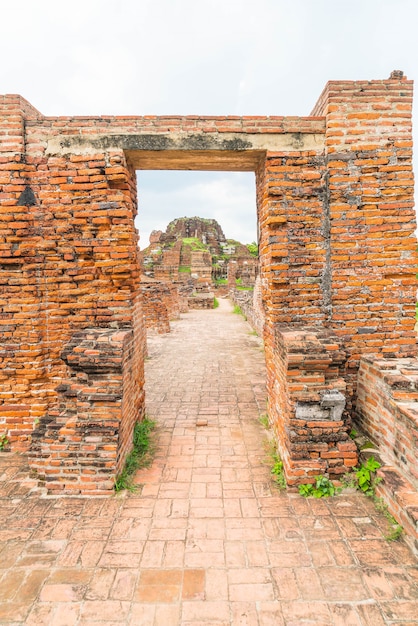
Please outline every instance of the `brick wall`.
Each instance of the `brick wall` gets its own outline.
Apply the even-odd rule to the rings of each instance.
[[[418,490],[418,362],[414,359],[389,359],[377,356],[365,356],[361,361],[358,376],[358,384],[356,408],[356,417],[361,427],[384,452],[386,459],[398,468]]]
[[[66,373],[57,389],[58,403],[40,421],[32,435],[31,466],[45,484],[49,492],[71,494],[103,494],[113,489],[113,477],[122,470],[126,456],[132,447],[132,433],[135,422],[144,416],[144,400],[141,344],[136,343],[133,330],[86,329],[77,332],[63,350],[62,357],[67,366]]]
[[[174,167],[249,170],[256,171],[260,251],[260,284],[265,317],[264,334],[271,416],[280,439],[289,474],[296,476],[298,462],[304,475],[306,464],[322,451],[305,448],[310,459],[300,459],[290,431],[295,408],[291,389],[287,414],[275,410],[279,402],[278,381],[288,386],[292,349],[287,342],[288,332],[303,332],[308,328],[329,331],[346,356],[337,376],[346,383],[346,401],[343,425],[331,426],[340,438],[327,453],[352,451],[344,449],[356,387],[356,377],[361,355],[379,352],[382,356],[408,357],[416,354],[414,326],[416,245],[411,156],[412,82],[395,72],[388,81],[333,81],[327,85],[311,117],[77,117],[44,117],[19,96],[0,96],[0,239],[2,358],[0,422],[16,447],[28,447],[35,420],[57,414],[62,399],[61,384],[70,374],[61,353],[77,332],[92,328],[132,330],[138,371],[134,376],[141,388],[145,339],[141,304],[138,236],[133,223],[137,210],[135,167]],[[320,397],[330,382],[323,374],[325,348],[318,334],[320,360],[302,375],[308,393],[318,381]],[[330,471],[339,463],[316,461]],[[344,454],[334,458],[346,465]]]
[[[143,298],[143,305],[145,325],[148,332],[156,332],[160,334],[170,332],[170,319],[177,319],[181,310],[181,298],[177,286],[173,284],[164,282],[152,281],[141,282],[141,291]]]
[[[253,290],[240,290],[232,288],[229,291],[229,295],[230,299],[239,306],[250,324],[260,337],[263,337],[264,331],[265,317],[262,299],[261,296],[261,287],[259,277],[257,277]]]
[[[331,81],[326,87],[312,115],[325,115],[326,121],[325,137],[327,172],[327,210],[329,217],[329,249],[326,268],[330,289],[328,320],[343,342],[348,353],[345,375],[351,396],[355,390],[356,375],[361,354],[377,352],[389,356],[410,356],[416,354],[415,309],[417,246],[414,232],[416,227],[413,191],[411,117],[412,113],[412,82],[403,77],[401,72],[393,72],[389,80],[357,81]]]
[[[406,530],[407,540],[418,554],[418,360],[409,358],[391,359],[380,356],[366,356],[361,359],[358,375],[356,414],[356,420],[361,428],[379,448],[383,466],[379,472],[384,481],[378,485],[378,495],[383,497],[388,505],[390,511]]]
[[[313,327],[299,330],[277,325],[275,332],[275,341],[270,375],[272,381],[269,395],[269,414],[283,460],[288,484],[293,485],[302,482],[313,482],[315,476],[326,473],[332,478],[339,478],[357,463],[357,452],[355,444],[349,437],[344,417],[346,384],[341,375],[346,356],[332,332]]]

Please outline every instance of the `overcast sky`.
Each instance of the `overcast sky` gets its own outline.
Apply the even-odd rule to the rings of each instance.
[[[388,78],[392,69],[401,69],[411,79],[418,79],[418,0],[118,0],[17,0],[13,1],[0,0],[0,93],[19,93],[45,115],[151,114],[248,115],[309,115],[327,80]],[[137,225],[141,234],[141,247],[146,247],[149,231],[164,228],[174,217],[189,216],[213,217],[219,221],[227,237],[249,242],[256,238],[254,174],[248,173],[171,172],[139,172],[139,215]]]

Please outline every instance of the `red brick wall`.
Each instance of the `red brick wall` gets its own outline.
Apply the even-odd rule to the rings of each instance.
[[[102,494],[112,490],[114,476],[122,470],[126,456],[132,447],[132,433],[135,422],[143,418],[144,408],[143,375],[142,367],[143,357],[140,343],[136,342],[133,330],[109,330],[94,328],[77,332],[63,350],[62,357],[68,368],[57,389],[59,401],[40,421],[32,435],[31,466],[45,483],[48,492],[72,494]]]
[[[143,305],[145,325],[148,332],[156,332],[161,334],[170,332],[170,320],[178,318],[181,308],[180,297],[177,286],[169,283],[159,282],[145,282],[141,283],[141,291],[143,299]]]
[[[418,362],[414,359],[387,359],[377,356],[367,356],[362,358],[358,374],[358,383],[356,409],[356,416],[360,426],[384,452],[386,459],[400,470],[418,490]]]
[[[297,484],[301,482],[313,482],[314,476],[327,473],[331,478],[339,478],[357,463],[357,451],[354,442],[349,438],[344,418],[346,384],[340,373],[345,360],[345,355],[332,332],[313,327],[300,330],[277,326],[273,354],[273,370],[275,374],[269,398],[270,416],[283,460],[288,484]]]
[[[366,356],[361,358],[358,376],[356,415],[356,420],[361,428],[379,448],[379,457],[383,464],[379,472],[383,480],[377,487],[378,497],[383,497],[391,512],[406,531],[406,540],[414,551],[418,553],[418,361],[410,358],[390,359],[379,356]]]
[[[347,357],[339,367],[339,377],[347,384],[347,413],[338,429],[341,445],[345,444],[360,355],[375,352],[396,357],[415,355],[414,313],[416,249],[411,152],[412,83],[397,74],[388,81],[329,82],[311,117],[97,117],[43,117],[19,96],[0,96],[0,166],[1,270],[2,382],[0,419],[15,446],[28,446],[35,419],[47,415],[56,417],[61,400],[57,387],[68,378],[68,369],[60,354],[76,332],[88,328],[133,329],[135,352],[138,356],[133,376],[142,391],[143,379],[144,330],[140,300],[138,237],[134,225],[137,209],[135,172],[130,160],[148,139],[158,136],[157,145],[171,142],[174,133],[217,142],[224,133],[259,134],[266,149],[257,151],[257,206],[260,234],[260,280],[266,320],[264,329],[271,417],[281,438],[284,458],[292,471],[312,461],[314,450],[307,446],[305,459],[298,457],[289,431],[296,407],[290,387],[286,413],[281,415],[278,381],[286,388],[291,371],[286,333],[313,327],[330,331]],[[308,375],[302,367],[301,391],[312,392],[311,385],[321,378],[321,394],[330,382],[323,378],[323,347],[320,360],[310,362]],[[268,148],[273,139],[283,133],[289,149]],[[115,148],[119,136],[127,140],[127,149]],[[221,170],[214,151],[205,156]],[[335,463],[326,462],[328,471],[346,458],[343,453]]]
[[[410,356],[416,354],[415,311],[417,244],[414,232],[416,226],[413,191],[411,118],[412,110],[412,82],[395,72],[389,80],[361,81],[349,82],[335,81],[329,82],[312,114],[326,116],[327,206],[329,214],[329,255],[327,270],[330,287],[328,320],[348,351],[346,374],[350,396],[353,392],[360,355],[369,352],[378,352],[390,356]]]

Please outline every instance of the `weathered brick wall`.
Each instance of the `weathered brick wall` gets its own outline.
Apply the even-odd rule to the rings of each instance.
[[[265,320],[265,316],[261,294],[261,287],[259,279],[257,278],[254,286],[254,290],[243,290],[233,289],[229,290],[229,295],[230,299],[239,306],[250,324],[260,337],[263,337]]]
[[[182,308],[182,298],[179,293],[178,287],[174,284],[147,279],[146,281],[141,282],[141,291],[143,298],[143,305],[145,325],[148,333],[150,332],[165,333],[170,332],[170,320],[178,318]]]
[[[276,325],[273,364],[274,378],[269,404],[271,421],[283,460],[288,484],[292,485],[301,482],[313,482],[315,476],[326,473],[333,478],[339,478],[357,463],[357,450],[353,441],[349,438],[344,418],[346,384],[341,375],[341,369],[344,364],[346,356],[332,332],[313,327],[302,330],[296,330]]]
[[[414,326],[416,245],[411,156],[412,83],[396,72],[388,81],[329,82],[311,117],[97,117],[93,118],[43,117],[19,96],[0,96],[0,163],[1,273],[2,381],[0,418],[14,445],[28,446],[35,419],[54,414],[62,399],[56,388],[68,377],[68,367],[60,355],[75,333],[86,328],[131,329],[138,360],[134,377],[142,391],[143,379],[144,329],[141,304],[137,233],[133,224],[137,209],[135,168],[235,169],[256,171],[260,250],[260,280],[265,318],[264,333],[271,418],[282,439],[283,455],[294,476],[299,461],[289,429],[293,414],[292,400],[283,416],[274,407],[280,403],[278,387],[288,385],[287,356],[278,357],[278,351],[288,352],[285,333],[313,327],[330,330],[347,356],[338,374],[346,383],[346,411],[341,428],[336,426],[341,445],[345,445],[360,356],[371,352],[394,357],[414,356],[416,348]],[[322,379],[323,357],[309,365],[313,381]],[[305,372],[301,383],[310,394],[310,378]]]
[[[198,283],[206,283],[211,284],[212,274],[212,258],[210,252],[200,251],[192,251],[190,261],[190,269],[192,277],[196,279]]]
[[[384,358],[379,356],[362,356],[358,374],[356,413],[356,420],[361,428],[379,448],[381,461],[383,465],[379,472],[383,480],[377,487],[377,494],[384,499],[392,513],[405,530],[408,543],[418,554],[418,360],[409,358],[395,359]]]
[[[138,379],[138,370],[141,364],[140,343],[135,344],[134,331],[127,330],[85,329],[77,332],[63,350],[62,357],[67,366],[67,371],[57,389],[59,402],[42,418],[32,435],[31,466],[45,483],[49,492],[70,494],[91,493],[95,495],[106,493],[113,488],[113,478],[122,469],[126,457],[132,445],[132,432],[135,422],[142,417],[144,409],[144,393]]]
[[[311,115],[325,117],[325,146],[309,152],[267,154],[266,162],[258,169],[258,192],[257,197],[260,232],[261,281],[266,312],[265,339],[271,419],[282,422],[283,418],[274,408],[277,403],[277,388],[286,384],[285,370],[277,365],[275,350],[275,325],[292,324],[296,328],[306,325],[323,326],[332,329],[348,356],[340,374],[347,383],[345,430],[349,428],[349,416],[356,390],[356,375],[361,354],[378,351],[391,356],[415,355],[416,339],[414,330],[416,245],[411,154],[412,141],[411,128],[412,83],[396,73],[388,81],[330,82]]]
[[[46,373],[44,335],[44,309],[41,298],[42,287],[41,272],[45,247],[39,225],[39,213],[28,185],[35,168],[26,155],[25,117],[29,115],[35,118],[40,117],[39,113],[20,96],[0,96],[0,283],[1,287],[0,302],[0,320],[1,344],[0,351],[0,428],[5,430],[17,449],[27,448],[34,421],[44,414],[47,406],[47,394],[42,385]]]
[[[378,356],[366,356],[361,359],[358,375],[358,381],[356,411],[356,419],[361,427],[384,452],[386,459],[401,471],[418,490],[418,361],[410,358],[400,359],[389,359]]]
[[[312,114],[326,116],[327,210],[329,218],[328,252],[326,269],[328,288],[326,298],[328,305],[327,319],[344,343],[348,356],[345,375],[349,386],[349,396],[353,393],[360,356],[368,352],[378,352],[388,356],[410,356],[416,354],[416,337],[414,323],[416,281],[415,274],[417,265],[413,187],[411,119],[412,113],[412,82],[403,77],[401,72],[393,72],[389,80],[357,81],[349,82],[335,81],[329,82]]]
[[[188,298],[188,309],[214,309],[214,293],[195,293]]]

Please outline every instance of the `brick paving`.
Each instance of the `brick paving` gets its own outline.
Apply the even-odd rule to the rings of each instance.
[[[200,625],[224,626],[339,625],[350,626],[396,624],[418,624],[418,563],[403,541],[389,544],[384,538],[387,523],[365,496],[349,493],[327,500],[303,499],[296,493],[280,493],[272,483],[265,450],[266,432],[258,420],[265,411],[264,360],[259,340],[240,316],[232,315],[230,304],[222,300],[219,310],[190,312],[172,324],[172,334],[150,338],[146,367],[148,415],[158,421],[158,448],[152,467],[137,474],[138,492],[121,496],[90,498],[45,496],[30,477],[23,457],[0,453],[0,624],[57,625],[122,624],[151,626]]]

